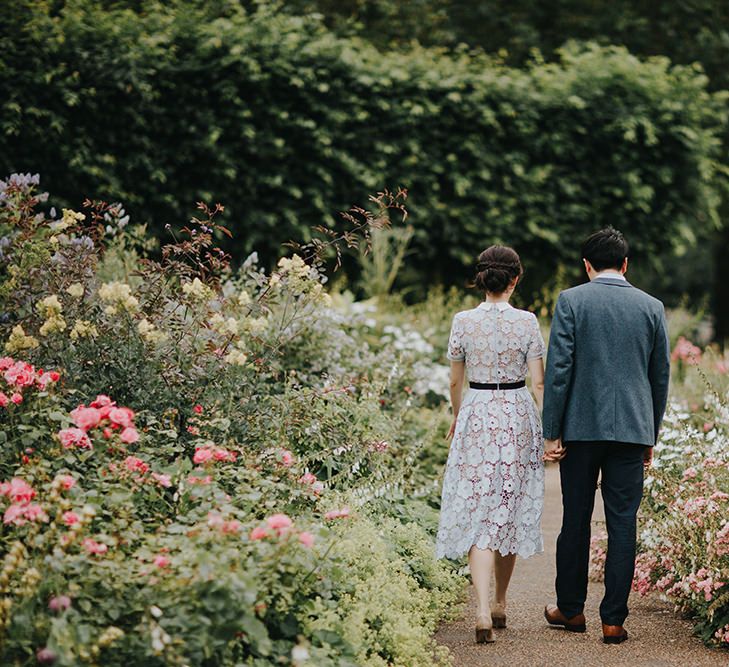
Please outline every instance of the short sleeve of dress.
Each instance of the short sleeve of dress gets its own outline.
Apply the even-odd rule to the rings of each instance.
[[[542,336],[537,317],[532,315],[529,331],[529,337],[527,345],[527,360],[542,358],[546,356],[546,346]]]
[[[463,337],[463,326],[461,320],[456,316],[453,320],[448,345],[447,358],[452,361],[461,361],[465,360],[465,351]]]

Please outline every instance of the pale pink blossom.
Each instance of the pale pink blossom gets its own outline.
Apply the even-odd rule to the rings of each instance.
[[[68,474],[62,474],[56,478],[64,490],[68,490],[74,487],[76,483],[76,481],[74,477]]]
[[[3,372],[9,368],[14,365],[15,361],[13,358],[7,356],[0,358],[0,372]]]
[[[36,491],[25,481],[19,478],[12,478],[10,482],[5,482],[0,485],[0,495],[7,496],[15,503],[29,503],[36,495]]]
[[[280,457],[282,465],[286,467],[290,467],[294,462],[294,458],[293,454],[290,450],[284,449],[280,453]]]
[[[188,475],[187,482],[192,485],[200,484],[205,485],[212,483],[212,475],[206,475],[202,477],[198,477],[194,475]]]
[[[209,512],[207,516],[207,525],[211,528],[219,528],[223,526],[224,521],[222,517],[219,513],[213,512]]]
[[[108,417],[112,423],[126,428],[127,427],[133,426],[134,412],[128,408],[124,407],[114,407],[109,412]]]
[[[81,405],[71,411],[70,415],[73,420],[75,425],[82,430],[87,431],[98,426],[101,420],[101,414],[99,410],[93,407],[88,407]]]
[[[96,398],[93,402],[90,403],[90,406],[99,409],[106,407],[113,407],[115,404],[110,397],[106,395],[100,394]]]
[[[345,507],[336,510],[332,510],[326,513],[324,517],[325,519],[330,520],[349,517],[350,515],[350,511],[349,507],[345,506]]]
[[[8,396],[3,392],[0,391],[0,407],[5,408],[9,404],[10,400]]]
[[[276,531],[279,535],[292,526],[293,522],[286,514],[278,513],[267,518],[266,522],[269,528]]]
[[[310,472],[306,472],[299,478],[299,482],[306,485],[310,485],[317,481],[317,477]]]
[[[19,526],[26,523],[25,512],[25,506],[23,505],[13,504],[8,507],[5,512],[3,517],[3,521],[6,525],[11,524]]]
[[[62,595],[53,597],[49,600],[48,606],[51,611],[55,612],[64,611],[71,606],[71,600],[69,596],[65,595]]]
[[[10,398],[11,402],[17,405],[23,402],[23,395],[17,392],[14,392],[11,396]]]
[[[237,533],[241,528],[241,523],[237,520],[233,519],[224,522],[221,527],[222,532],[226,534],[232,534]]]
[[[137,472],[141,474],[146,473],[149,469],[149,465],[145,462],[137,457],[133,456],[128,456],[124,461],[124,465],[129,471],[133,472]]]
[[[123,443],[127,444],[131,444],[136,443],[139,439],[139,434],[137,430],[133,427],[125,427],[120,434],[120,438]]]
[[[210,448],[196,448],[193,458],[193,462],[196,464],[203,464],[213,459],[214,453]]]
[[[164,568],[168,567],[171,563],[170,558],[164,555],[158,555],[154,558],[153,563],[157,568]]]
[[[301,544],[310,549],[313,545],[315,540],[314,535],[309,532],[304,531],[299,534],[299,540]]]
[[[75,512],[71,511],[67,511],[63,513],[62,518],[63,523],[67,526],[72,526],[76,524],[80,521],[80,517]]]
[[[685,337],[681,336],[678,340],[676,345],[672,353],[671,358],[674,361],[680,360],[681,361],[693,365],[698,364],[702,354],[701,349],[686,339]]]
[[[262,525],[257,527],[253,528],[250,534],[250,540],[257,540],[265,538],[269,535],[268,531]]]
[[[170,474],[164,474],[153,472],[152,471],[151,476],[155,481],[159,485],[165,488],[169,488],[172,484]]]
[[[714,427],[715,426],[714,422],[705,422],[703,426],[703,429],[705,433],[707,433],[711,431]]]
[[[97,542],[91,538],[86,537],[83,541],[83,546],[89,554],[102,555],[108,553],[108,546],[105,544]]]
[[[66,428],[57,433],[63,447],[68,449],[69,448],[77,447],[83,449],[93,449],[92,443],[87,434],[84,430],[77,428]]]

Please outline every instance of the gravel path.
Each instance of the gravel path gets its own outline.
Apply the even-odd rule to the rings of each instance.
[[[474,632],[475,599],[471,588],[464,617],[439,629],[435,637],[438,643],[447,646],[451,651],[455,667],[685,667],[729,667],[729,651],[707,649],[692,633],[692,623],[679,619],[667,604],[655,597],[632,594],[630,603],[631,613],[625,624],[631,636],[626,643],[616,646],[603,644],[598,610],[602,592],[602,584],[591,582],[586,606],[587,630],[586,634],[574,634],[550,628],[543,617],[544,604],[554,602],[554,552],[561,521],[561,505],[558,467],[550,466],[547,471],[545,512],[543,522],[545,553],[526,560],[518,560],[510,588],[507,612],[508,629],[496,631],[497,642],[489,645],[475,645]],[[602,502],[598,495],[594,520],[603,521]]]

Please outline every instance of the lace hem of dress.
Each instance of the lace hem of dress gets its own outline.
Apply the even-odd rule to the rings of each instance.
[[[490,549],[498,552],[503,556],[515,554],[524,559],[544,552],[543,539],[541,538],[536,542],[532,542],[528,544],[523,543],[518,545],[509,544],[510,540],[500,540],[494,536],[484,535],[475,542],[466,543],[462,542],[456,545],[445,546],[441,544],[437,544],[435,552],[436,559],[445,558],[456,560],[467,554],[471,547],[475,545],[478,549]]]

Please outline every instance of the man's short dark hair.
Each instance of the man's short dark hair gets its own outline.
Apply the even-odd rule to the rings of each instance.
[[[582,257],[590,262],[594,269],[598,271],[609,269],[615,269],[620,270],[629,253],[629,247],[627,242],[620,231],[612,227],[608,227],[594,233],[587,238],[582,245]]]

